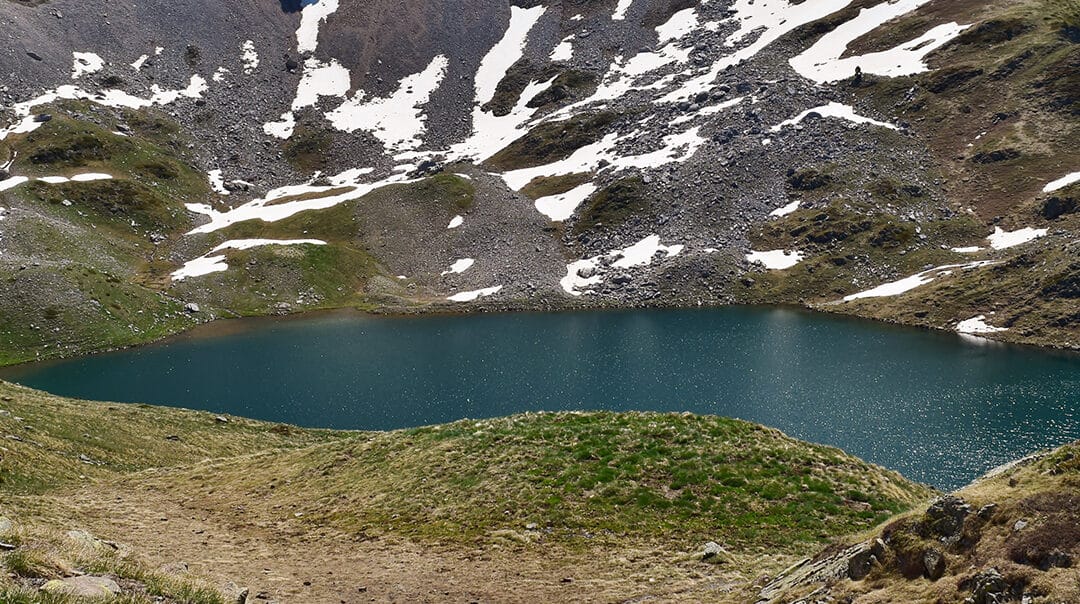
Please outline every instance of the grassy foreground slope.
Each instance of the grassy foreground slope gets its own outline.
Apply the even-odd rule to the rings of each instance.
[[[693,599],[710,589],[721,600],[741,601],[754,577],[773,572],[843,536],[863,532],[932,495],[930,490],[831,448],[799,442],[776,431],[735,420],[690,415],[586,413],[534,414],[385,433],[341,433],[303,430],[198,412],[64,399],[0,383],[0,432],[4,437],[0,475],[0,513],[11,521],[0,537],[15,548],[0,553],[0,600],[29,601],[45,581],[86,572],[114,577],[130,602],[152,601],[154,593],[178,602],[221,602],[207,584],[223,590],[230,580],[276,601],[339,601],[360,587],[305,579],[328,569],[338,577],[422,551],[435,552],[446,573],[428,578],[429,569],[412,569],[404,574],[445,583],[445,592],[505,601],[557,597],[617,599],[652,595],[670,599]],[[409,589],[410,579],[397,574],[365,578],[364,591],[379,599],[393,599],[393,590]],[[710,540],[724,548],[706,561],[701,555]],[[526,575],[539,569],[560,575],[541,580]],[[258,557],[264,547],[275,552],[272,563]],[[448,577],[473,577],[465,588]]]

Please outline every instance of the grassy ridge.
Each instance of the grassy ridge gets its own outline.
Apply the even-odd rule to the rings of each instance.
[[[223,486],[268,513],[281,507],[295,513],[301,526],[336,528],[355,535],[395,534],[443,542],[550,540],[562,543],[692,543],[709,538],[739,549],[761,547],[797,549],[833,536],[866,529],[928,496],[930,490],[831,448],[799,442],[775,431],[736,420],[673,414],[631,413],[541,413],[376,434],[262,458],[256,463],[226,460],[209,471],[197,471],[156,483],[163,490],[181,484],[186,492],[217,498]]]

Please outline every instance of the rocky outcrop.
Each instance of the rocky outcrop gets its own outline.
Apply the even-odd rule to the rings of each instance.
[[[914,596],[924,590],[926,601],[953,601],[968,604],[1045,603],[1070,602],[1080,599],[1074,567],[1080,556],[1080,495],[1076,494],[1075,481],[1080,468],[1080,442],[1051,453],[1038,454],[994,470],[967,488],[933,501],[925,511],[890,521],[877,539],[838,550],[833,548],[786,571],[760,591],[759,604],[788,604],[796,602],[858,602],[860,595],[873,592],[877,601],[924,601]],[[801,595],[813,591],[811,599]],[[889,593],[901,594],[889,600]]]

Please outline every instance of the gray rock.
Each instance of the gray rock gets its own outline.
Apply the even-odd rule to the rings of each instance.
[[[198,313],[201,311],[200,306],[196,303],[188,303],[184,305],[184,310],[189,313]]]
[[[95,598],[106,601],[112,600],[121,590],[118,584],[108,577],[86,575],[88,576],[71,577],[60,580],[53,580],[48,582],[40,589],[45,592],[56,595],[63,595],[79,597]]]
[[[596,275],[596,268],[592,266],[587,266],[578,270],[578,276],[584,279],[588,279]]]
[[[710,541],[705,545],[701,560],[709,560],[726,555],[726,552],[718,543]]]
[[[14,523],[8,518],[4,516],[0,516],[0,534],[8,533],[12,531],[14,527]]]
[[[854,553],[848,562],[847,577],[856,581],[863,579],[870,573],[874,563],[877,559],[870,549],[861,549]]]
[[[94,536],[86,531],[80,530],[74,530],[67,533],[68,538],[85,547],[105,551],[118,551],[122,548],[119,544],[113,541],[103,540]]]
[[[1017,532],[1022,530],[1026,528],[1029,524],[1027,520],[1021,519],[1015,522],[1013,526],[1013,531]]]

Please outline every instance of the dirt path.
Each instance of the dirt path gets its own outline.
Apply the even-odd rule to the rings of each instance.
[[[337,533],[301,534],[282,529],[283,523],[255,516],[242,504],[191,497],[183,500],[151,486],[127,484],[99,485],[69,494],[64,503],[95,535],[120,542],[155,566],[186,564],[189,572],[223,586],[232,583],[250,589],[249,602],[261,603],[460,602],[521,602],[736,601],[744,578],[721,567],[701,563],[688,554],[653,551],[606,550],[581,553],[539,543],[507,546],[426,545],[391,537],[359,541]]]

